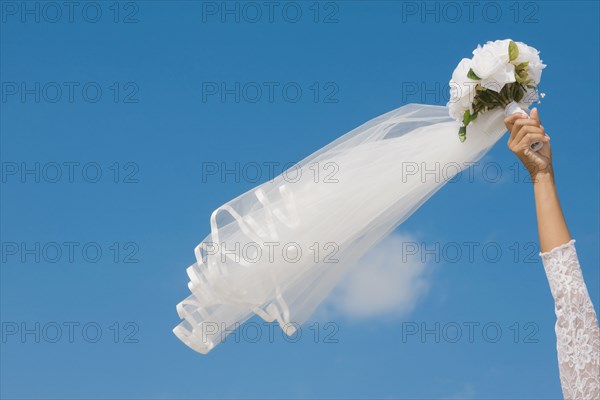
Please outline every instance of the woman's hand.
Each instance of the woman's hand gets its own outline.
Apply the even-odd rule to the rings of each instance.
[[[529,117],[525,114],[514,114],[508,117],[504,121],[506,126],[510,134],[508,145],[511,151],[515,154],[528,170],[531,175],[533,182],[542,174],[552,175],[551,149],[549,142],[550,138],[546,133],[540,121],[537,108],[533,108]],[[535,142],[543,142],[543,146],[537,153],[531,150],[530,145]]]

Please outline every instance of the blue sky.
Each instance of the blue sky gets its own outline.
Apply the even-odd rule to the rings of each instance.
[[[445,105],[446,85],[456,64],[478,44],[510,37],[538,48],[546,65],[540,89],[548,95],[538,109],[552,140],[559,193],[597,313],[600,300],[599,253],[599,157],[598,128],[599,10],[597,2],[538,1],[528,2],[482,2],[471,11],[459,2],[395,2],[389,1],[281,2],[270,11],[263,3],[173,1],[83,2],[71,11],[61,3],[1,1],[1,8],[1,236],[1,396],[14,398],[560,398],[551,295],[534,244],[537,239],[532,189],[502,139],[468,178],[445,186],[386,241],[391,257],[369,275],[387,288],[376,303],[365,305],[369,288],[363,285],[366,271],[357,271],[303,329],[303,336],[292,344],[258,319],[250,321],[263,335],[253,344],[249,329],[203,357],[183,345],[170,331],[179,322],[174,305],[188,295],[186,269],[194,260],[193,248],[208,234],[211,210],[257,185],[244,173],[203,179],[203,166],[213,163],[230,168],[274,162],[279,173],[283,164],[298,161],[361,123],[409,102]],[[439,255],[412,261],[413,273],[399,272],[397,245],[404,237]],[[478,243],[472,260],[464,255],[454,262],[445,252],[453,242],[465,251],[469,242]],[[269,178],[266,166],[259,182]],[[498,179],[489,166],[503,172]],[[455,341],[457,325],[463,334]]]

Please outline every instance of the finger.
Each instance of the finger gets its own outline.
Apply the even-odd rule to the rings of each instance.
[[[549,141],[545,136],[537,134],[530,134],[523,138],[521,142],[514,144],[510,149],[513,153],[517,154],[521,153],[529,157],[531,156],[531,152],[533,152],[531,149],[532,144],[538,142],[542,143],[546,146],[549,145]]]
[[[524,126],[532,126],[537,127],[537,122],[528,118],[526,119],[522,118],[516,120],[512,127],[509,143],[511,143],[516,140],[517,136],[518,138],[519,133]]]
[[[545,137],[545,133],[543,129],[537,126],[528,125],[524,125],[526,126],[521,127],[515,135],[514,140],[513,138],[513,143],[516,144],[520,143],[527,134],[539,134]]]
[[[547,135],[536,133],[529,133],[523,137],[522,140],[515,145],[515,148],[518,149],[530,148],[530,145],[536,142],[548,143],[550,139],[546,136]]]
[[[528,115],[523,113],[515,113],[517,114],[512,114],[508,116],[504,119],[505,124],[513,124],[517,119],[521,119],[523,118],[527,119],[528,117]]]
[[[513,125],[513,129],[517,129],[517,132],[521,127],[526,126],[533,126],[540,127],[540,125],[537,120],[529,119],[517,119]]]
[[[519,129],[515,135],[514,139],[513,139],[515,144],[519,143],[527,134],[540,134],[544,135],[545,133],[542,128],[536,126],[526,125]]]
[[[530,114],[530,118],[537,121],[541,126],[541,121],[539,116],[539,112],[536,106],[535,108],[533,108]]]
[[[515,124],[520,121],[528,121],[529,117],[525,114],[513,114],[513,115],[506,117],[504,121],[507,128],[510,133],[509,139],[508,140],[508,144],[510,145],[519,129],[515,129]]]
[[[519,113],[517,114],[513,114],[509,116],[504,119],[505,126],[507,127],[508,131],[512,131],[512,127],[517,120],[520,119],[528,119],[528,115]]]

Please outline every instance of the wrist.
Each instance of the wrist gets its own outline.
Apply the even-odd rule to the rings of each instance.
[[[538,181],[544,183],[553,183],[554,179],[554,175],[553,168],[551,162],[550,162],[542,168],[535,162],[529,159],[519,157],[521,161],[529,173],[533,183],[537,183]]]
[[[531,175],[534,186],[554,186],[554,174],[552,169],[553,168],[549,167],[542,171],[532,172]]]

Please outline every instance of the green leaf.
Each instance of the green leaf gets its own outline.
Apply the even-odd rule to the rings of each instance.
[[[476,80],[481,80],[481,78],[480,78],[476,75],[472,69],[470,69],[467,74],[467,76],[469,79]]]
[[[519,54],[519,52],[518,47],[514,41],[510,41],[509,44],[508,52],[509,56],[509,61],[512,61],[518,58]]]
[[[463,116],[463,125],[466,127],[469,123],[471,119],[470,110],[466,110]]]
[[[464,142],[466,139],[466,127],[461,127],[459,130],[458,134],[460,142]]]
[[[514,67],[518,70],[522,70],[527,68],[529,63],[528,61],[521,63],[515,66],[517,67]]]

